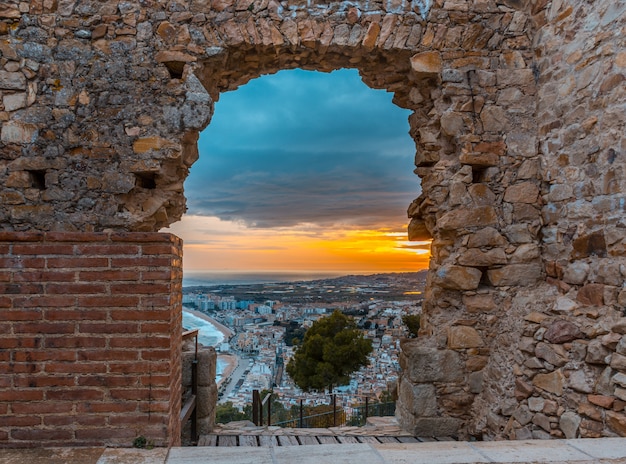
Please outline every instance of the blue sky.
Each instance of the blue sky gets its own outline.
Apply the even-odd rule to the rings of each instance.
[[[329,237],[331,231],[364,230],[383,230],[401,234],[407,223],[406,210],[411,201],[419,195],[419,178],[413,173],[415,146],[409,135],[408,111],[391,104],[392,94],[368,88],[361,80],[356,70],[343,69],[332,73],[291,70],[253,80],[236,90],[221,94],[211,124],[202,132],[199,143],[200,158],[193,166],[185,184],[188,212],[183,221],[172,228],[188,243],[221,245],[231,250],[237,245],[229,239],[258,234],[294,233],[315,238]]]

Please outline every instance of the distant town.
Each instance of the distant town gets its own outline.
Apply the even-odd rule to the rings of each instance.
[[[358,326],[372,342],[374,348],[368,365],[353,375],[349,385],[336,387],[344,407],[356,403],[365,396],[380,398],[398,378],[400,339],[410,334],[402,321],[402,315],[420,314],[427,271],[413,273],[376,274],[367,276],[353,275],[330,279],[296,282],[185,287],[183,291],[183,306],[205,314],[233,331],[234,335],[217,346],[216,350],[236,365],[227,370],[220,384],[219,402],[231,401],[241,411],[251,400],[253,390],[271,389],[278,395],[283,406],[288,408],[302,400],[308,405],[328,403],[328,395],[304,393],[291,380],[284,369],[294,352],[295,346],[314,321],[337,310],[354,317]]]

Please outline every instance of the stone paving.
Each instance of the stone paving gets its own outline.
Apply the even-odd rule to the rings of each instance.
[[[411,464],[542,463],[611,464],[626,463],[626,438],[602,438],[597,439],[472,442],[444,442],[397,444],[356,444],[251,448],[238,447],[228,448],[184,447],[146,450],[117,448],[72,448],[0,449],[0,464],[21,464],[29,462],[40,464],[289,464],[321,464],[331,462],[335,464]]]

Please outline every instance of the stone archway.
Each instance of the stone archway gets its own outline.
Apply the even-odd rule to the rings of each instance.
[[[80,266],[96,266],[121,282],[151,274],[155,250],[170,256],[158,279],[165,279],[160,299],[138,298],[139,309],[158,320],[152,326],[175,354],[178,341],[167,332],[180,326],[175,312],[180,294],[180,242],[152,233],[180,218],[185,208],[183,182],[197,155],[197,134],[209,123],[215,98],[258,75],[287,68],[329,70],[340,67],[358,67],[366,85],[393,91],[397,105],[411,109],[411,135],[417,143],[416,167],[424,192],[409,208],[411,238],[433,237],[432,256],[421,339],[404,343],[398,419],[417,432],[516,438],[626,433],[623,409],[613,407],[622,394],[610,380],[626,368],[618,345],[623,287],[622,169],[624,56],[619,51],[625,13],[605,0],[589,6],[581,2],[502,0],[293,3],[270,0],[194,0],[168,3],[43,1],[25,3],[12,0],[0,8],[0,87],[3,109],[0,113],[0,212],[5,294],[0,303],[12,315],[8,359],[0,358],[10,374],[0,388],[8,399],[31,374],[44,384],[58,377],[46,371],[45,361],[31,362],[36,374],[15,370],[15,358],[23,355],[19,333],[25,295],[48,295],[36,310],[48,334],[33,345],[45,352],[46,337],[82,343],[53,330],[79,330],[87,301],[104,309],[105,318],[122,317],[127,306],[111,308],[107,299],[68,298],[77,320],[61,326],[46,316],[58,293],[132,290],[131,286],[86,287]],[[24,417],[5,401],[0,407],[18,426],[0,428],[2,445],[43,439],[76,444],[78,420],[56,435],[48,431],[44,412],[34,434],[20,428]],[[176,388],[170,388],[170,398],[159,405],[161,426],[151,427],[140,404],[133,412],[163,443],[176,443]],[[48,284],[50,265],[62,255],[82,256],[89,241],[101,244],[89,249],[94,261],[75,260],[66,285]],[[86,442],[124,444],[128,421],[107,422],[107,436],[99,440],[92,430],[84,434]],[[132,264],[119,253],[144,259],[142,267],[121,272],[116,263]],[[78,385],[56,386],[54,398],[65,401]],[[23,252],[43,256],[24,272]],[[109,387],[81,392],[101,398],[110,394]],[[163,306],[168,322],[160,325],[154,301]],[[33,397],[55,407],[41,386]],[[572,412],[564,425],[557,418],[562,411]],[[157,380],[174,387],[180,377]],[[605,176],[595,163],[612,166]],[[177,357],[172,353],[170,372],[176,371]],[[107,349],[113,334],[100,340]],[[601,48],[587,48],[597,38]],[[142,330],[140,322],[125,330]],[[117,245],[131,242],[125,252]],[[595,180],[580,180],[585,172]],[[14,274],[31,282],[16,282]]]

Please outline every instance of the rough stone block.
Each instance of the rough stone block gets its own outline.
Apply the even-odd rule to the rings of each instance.
[[[407,358],[407,365],[405,371],[408,377],[411,381],[416,383],[439,382],[453,382],[460,381],[463,377],[463,364],[458,353],[450,350],[440,350],[433,348],[419,346],[417,339],[416,341],[406,342],[402,344],[403,353]]]
[[[486,272],[489,280],[493,286],[525,286],[534,285],[543,278],[543,269],[540,263],[532,263],[528,264],[512,264],[496,269],[491,269]]]

